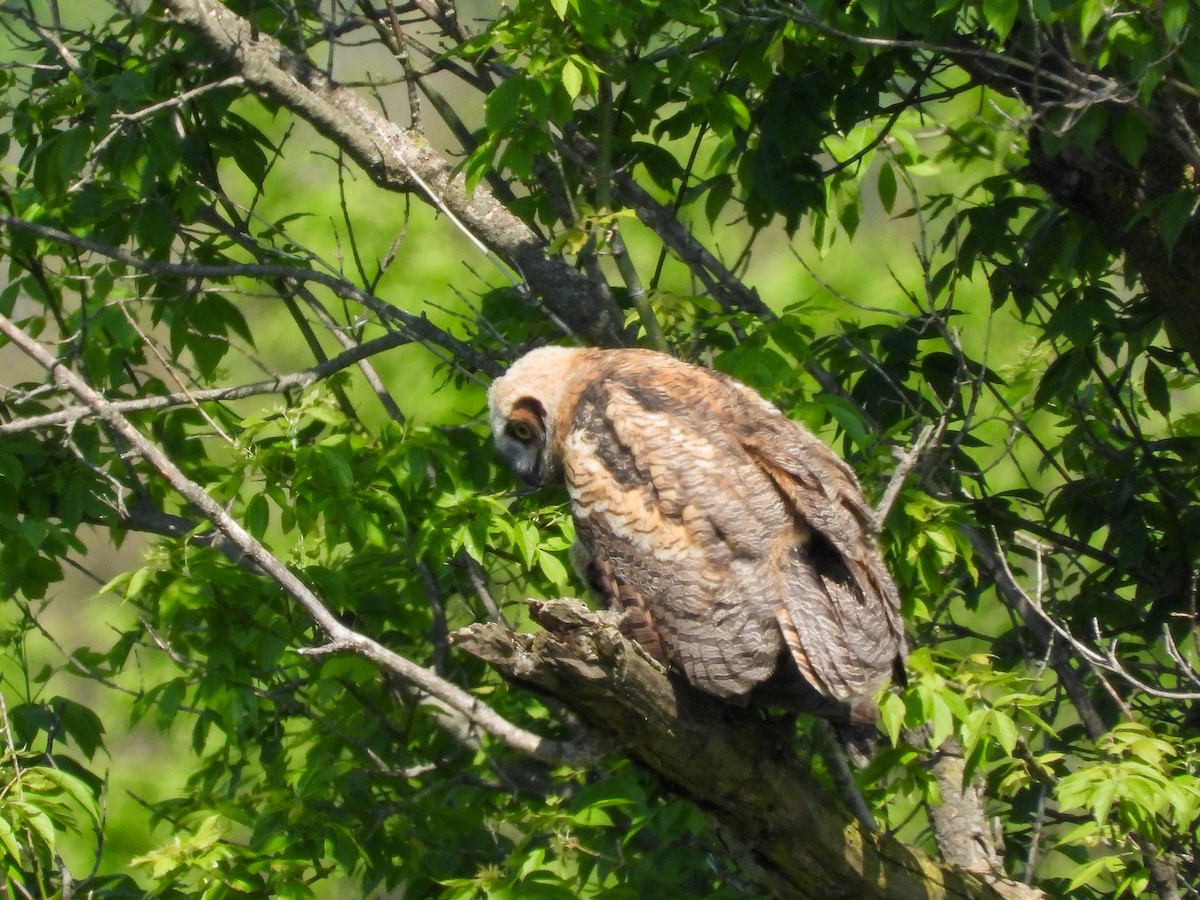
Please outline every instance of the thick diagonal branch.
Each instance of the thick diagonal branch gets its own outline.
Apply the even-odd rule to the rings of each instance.
[[[682,686],[620,634],[613,613],[592,613],[578,601],[558,600],[535,605],[535,615],[554,633],[517,634],[498,624],[475,624],[452,635],[456,645],[492,665],[508,678],[530,685],[570,705],[587,723],[613,732],[623,749],[711,812],[775,875],[772,889],[781,896],[901,900],[944,898],[1000,898],[1004,893],[976,876],[938,863],[887,835],[869,832],[815,783],[783,732],[749,710],[740,710]]]
[[[415,193],[446,216],[480,246],[493,253],[525,279],[534,293],[572,330],[598,344],[621,344],[621,313],[600,289],[559,257],[548,257],[546,245],[526,224],[481,187],[469,192],[462,174],[415,129],[405,129],[385,119],[354,92],[343,87],[270,36],[255,31],[251,24],[215,0],[167,0],[166,5],[178,20],[199,36],[245,79],[245,83],[302,118],[354,159],[378,185],[393,190]]]
[[[465,690],[347,626],[334,616],[314,592],[168,457],[164,451],[140,431],[105,398],[4,315],[0,314],[0,333],[45,369],[63,389],[72,393],[125,440],[132,449],[230,541],[264,574],[275,580],[291,598],[299,604],[329,641],[319,652],[354,652],[401,677],[431,699],[439,709],[448,709],[514,749],[549,762],[579,764],[595,759],[592,745],[546,740],[513,724]]]

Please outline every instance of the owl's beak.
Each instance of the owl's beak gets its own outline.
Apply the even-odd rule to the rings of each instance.
[[[524,445],[517,447],[512,446],[503,441],[497,440],[497,454],[500,458],[524,484],[531,488],[543,487],[549,480],[546,462],[540,449]]]

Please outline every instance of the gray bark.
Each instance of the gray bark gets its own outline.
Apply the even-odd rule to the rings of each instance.
[[[548,256],[545,242],[483,187],[468,192],[463,175],[455,173],[453,163],[433,147],[418,130],[403,128],[387,120],[354,92],[337,84],[313,65],[214,0],[167,0],[166,4],[178,21],[197,34],[244,78],[247,84],[310,123],[316,130],[352,157],[377,184],[393,190],[411,192],[442,212],[514,270],[546,307],[574,332],[600,345],[622,344],[622,314],[605,292],[560,258]]]
[[[509,678],[564,702],[590,726],[613,733],[621,749],[709,811],[769,875],[770,890],[780,897],[927,900],[931,898],[997,898],[1011,895],[1008,884],[989,883],[989,878],[941,863],[887,835],[870,831],[817,784],[791,745],[790,735],[752,710],[740,709],[687,688],[620,634],[615,614],[591,612],[579,601],[559,600],[534,604],[534,614],[550,632],[516,633],[496,623],[475,624],[451,636],[457,647],[482,659]]]

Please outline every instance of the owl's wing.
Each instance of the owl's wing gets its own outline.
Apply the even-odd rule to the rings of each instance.
[[[827,696],[846,699],[869,695],[897,671],[906,653],[897,590],[884,564],[874,536],[874,520],[851,469],[810,432],[778,413],[760,418],[754,430],[744,432],[743,445],[809,533],[779,551],[779,561],[787,584],[777,618],[790,651],[805,679]],[[757,395],[749,395],[747,403],[762,404]]]
[[[682,670],[693,685],[719,696],[740,697],[772,677],[786,648],[806,681],[827,697],[848,701],[871,693],[886,681],[905,652],[897,593],[874,541],[872,517],[850,468],[822,442],[741,384],[703,369],[661,366],[643,370],[617,367],[592,380],[579,396],[563,447],[563,464],[579,535],[611,580],[602,590],[611,605],[632,610],[637,629],[651,630],[660,653]]]
[[[662,655],[681,669],[693,685],[717,696],[734,697],[746,694],[773,674],[785,647],[776,617],[786,573],[768,566],[774,535],[790,526],[790,517],[769,479],[739,445],[735,435],[719,427],[719,398],[689,370],[657,372],[641,377],[622,372],[594,380],[580,396],[562,447],[563,469],[571,496],[579,539],[588,547],[596,571],[605,573],[610,583],[599,585],[611,605],[632,610],[639,627],[652,627]],[[664,384],[677,375],[683,381]]]

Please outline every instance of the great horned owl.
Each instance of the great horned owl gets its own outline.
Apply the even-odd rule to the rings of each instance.
[[[812,711],[837,723],[867,724],[878,714],[871,697],[901,667],[906,653],[897,591],[876,547],[873,518],[851,469],[815,436],[735,379],[648,350],[612,350],[547,347],[527,353],[489,391],[490,421],[499,453],[524,480],[535,484],[566,483],[578,535],[574,561],[591,586],[611,606],[626,612],[627,633],[654,656],[679,670],[694,688],[738,702],[763,702]]]

